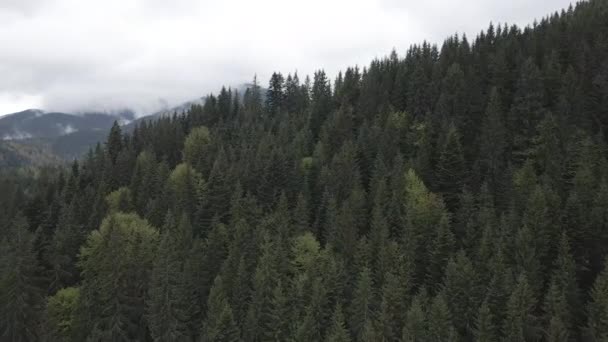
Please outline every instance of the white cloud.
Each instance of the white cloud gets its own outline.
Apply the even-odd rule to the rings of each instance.
[[[312,73],[316,68],[324,68],[331,74],[350,65],[366,65],[372,58],[388,54],[393,47],[403,54],[409,45],[426,39],[440,43],[444,37],[455,32],[466,32],[472,37],[491,21],[524,24],[568,5],[570,0],[533,1],[523,0],[479,0],[471,1],[427,0],[423,1],[401,0],[310,0],[306,1],[262,0],[205,1],[189,0],[0,0],[0,39],[3,47],[0,62],[0,113],[32,107],[67,111],[111,109],[131,107],[141,114],[150,112],[166,103],[173,105],[215,91],[222,85],[235,85],[249,81],[256,72],[264,83],[274,69],[286,72],[298,70],[300,75]]]

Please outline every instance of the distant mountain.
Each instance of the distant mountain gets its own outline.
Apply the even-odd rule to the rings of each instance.
[[[74,113],[48,112],[38,109],[30,109],[20,112],[0,116],[0,167],[32,165],[65,161],[80,157],[98,143],[104,141],[111,127],[117,119],[122,126],[124,131],[129,132],[138,124],[147,120],[153,120],[176,113],[180,114],[189,110],[191,106],[196,104],[201,105],[205,103],[207,97],[201,97],[170,108],[136,118],[132,110],[125,110],[108,113],[92,112]],[[234,88],[241,97],[252,84],[242,84]],[[261,88],[264,95],[266,89]]]
[[[121,124],[127,124],[135,120],[135,116],[132,111],[126,110],[110,113],[100,113],[96,112],[75,114],[58,112],[47,112],[37,109],[30,109],[24,111],[10,114],[0,117],[0,167],[15,167],[27,165],[38,165],[48,163],[55,163],[80,157],[94,145],[104,140],[113,123],[118,120]]]
[[[41,144],[30,144],[17,141],[0,141],[0,169],[27,166],[37,166],[61,163],[62,159],[50,150],[48,145]]]
[[[0,117],[0,139],[5,140],[21,140],[31,138],[54,138],[81,131],[107,131],[116,120],[127,123],[134,119],[134,113],[131,111],[123,111],[115,114],[101,113],[93,113],[73,114],[57,112],[46,112],[36,109],[32,109]]]

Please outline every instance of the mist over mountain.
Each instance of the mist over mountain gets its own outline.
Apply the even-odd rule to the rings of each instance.
[[[112,125],[114,121],[124,123],[128,123],[135,119],[134,113],[128,110],[109,114],[107,113],[82,113],[74,114],[70,113],[48,112],[36,109],[33,109],[7,115],[0,117],[0,140],[21,140],[31,138],[53,138],[74,133],[80,131],[95,131],[102,130],[107,131]]]

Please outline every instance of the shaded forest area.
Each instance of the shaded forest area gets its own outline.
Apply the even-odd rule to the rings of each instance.
[[[273,74],[265,94],[256,81],[242,96],[227,88],[185,112],[140,125],[129,135],[115,125],[106,141],[70,168],[43,168],[1,173],[0,192],[0,341],[608,341],[608,332],[608,68],[608,1],[592,0],[550,16],[526,28],[492,25],[471,41],[459,35],[448,38],[440,48],[428,43],[412,46],[403,57],[394,53],[363,68],[351,67],[331,81],[322,70],[300,81],[298,74]]]

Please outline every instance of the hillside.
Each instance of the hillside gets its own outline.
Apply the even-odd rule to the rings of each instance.
[[[52,151],[40,144],[27,144],[10,141],[0,141],[0,169],[4,169],[25,166],[41,166],[60,163],[61,159],[56,156]]]
[[[4,140],[18,140],[30,138],[38,139],[41,138],[53,138],[66,135],[80,131],[94,131],[101,130],[108,131],[112,125],[114,121],[131,121],[135,118],[132,112],[126,111],[114,114],[102,113],[90,113],[76,114],[53,112],[47,112],[32,109],[21,112],[10,114],[0,117],[0,137]]]
[[[131,131],[114,124],[103,144],[58,173],[0,176],[0,280],[0,335],[10,340],[120,341],[607,341],[608,327],[608,137],[608,1],[590,0],[548,16],[527,28],[492,24],[476,37],[451,36],[440,47],[426,42],[375,60],[365,68],[349,67],[332,80],[320,69],[307,82],[302,75],[274,72],[264,93],[256,79],[240,97],[225,88],[181,114],[140,121]]]
[[[125,111],[114,113],[89,113],[77,114],[54,112],[45,112],[41,110],[32,109],[16,113],[0,116],[0,143],[2,151],[0,167],[42,166],[46,163],[55,163],[72,160],[81,157],[98,143],[103,142],[114,122],[127,123],[135,119],[131,111]]]

